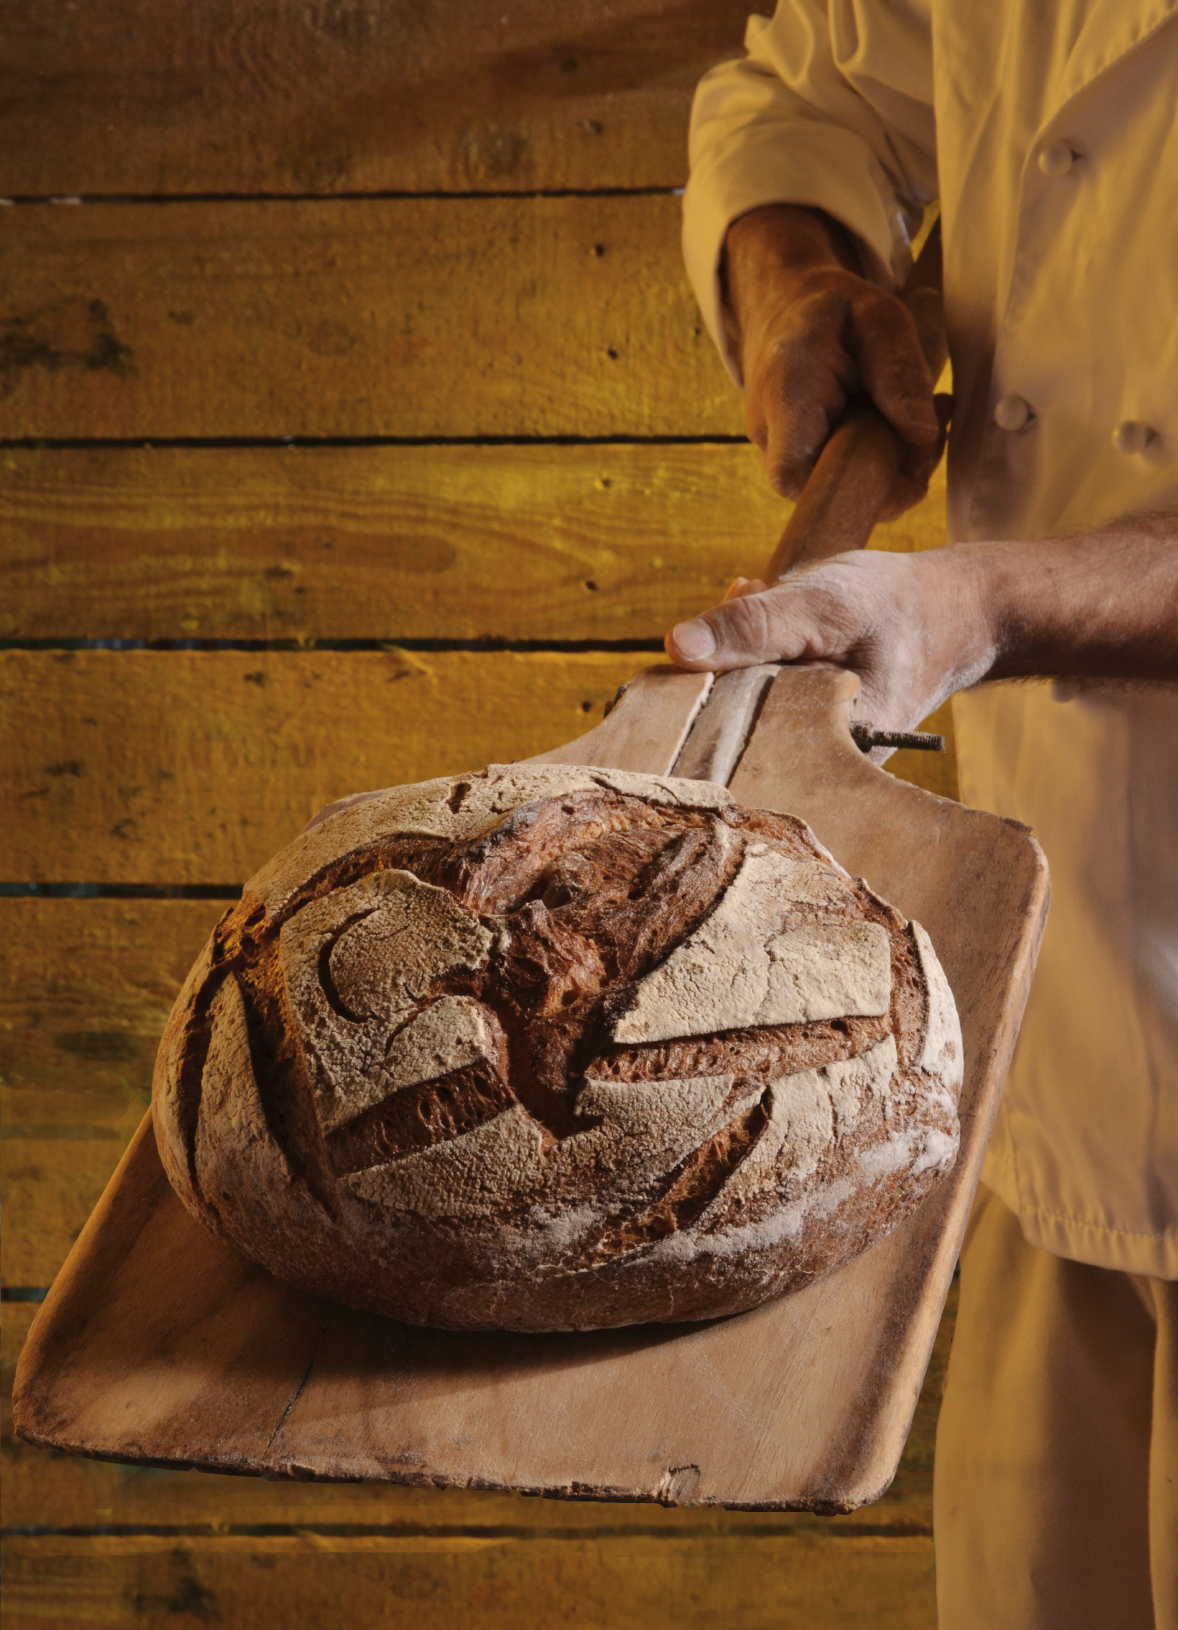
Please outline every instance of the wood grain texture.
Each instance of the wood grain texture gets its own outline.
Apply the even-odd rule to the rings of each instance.
[[[847,1509],[878,1498],[894,1474],[919,1392],[1033,963],[1046,902],[1046,873],[1034,842],[1008,824],[904,788],[865,761],[849,740],[846,711],[855,681],[827,670],[785,670],[777,679],[734,783],[738,796],[773,807],[784,794],[805,813],[846,823],[872,848],[871,880],[911,915],[919,902],[962,1012],[968,1066],[962,1104],[963,1147],[954,1175],[912,1218],[836,1274],[733,1321],[544,1337],[421,1331],[339,1308],[281,1286],[206,1233],[182,1211],[160,1167],[149,1119],[145,1120],[32,1327],[16,1383],[19,1429],[37,1443],[114,1457],[281,1473],[661,1499],[675,1503]]]
[[[128,1129],[125,1124],[80,1137],[19,1137],[0,1140],[0,1215],[3,1237],[0,1241],[0,1282],[5,1286],[42,1286],[51,1282],[82,1231],[128,1143]]]
[[[75,1457],[52,1456],[15,1438],[10,1415],[13,1371],[37,1306],[29,1303],[3,1303],[0,1317],[3,1422],[0,1455],[3,1467],[5,1520],[7,1527],[85,1527],[96,1524],[230,1531],[275,1524],[329,1528],[347,1524],[403,1536],[463,1532],[476,1536],[501,1528],[519,1535],[593,1537],[605,1529],[648,1537],[666,1534],[780,1536],[867,1530],[931,1534],[931,1485],[935,1431],[953,1332],[956,1292],[951,1293],[895,1483],[879,1503],[833,1519],[802,1512],[785,1515],[652,1505],[614,1506],[605,1512],[588,1502],[538,1500],[490,1491],[432,1489],[372,1483],[349,1484],[232,1478],[188,1471],[126,1467]]]
[[[585,733],[644,659],[625,653],[414,653],[390,652],[0,652],[0,756],[10,769],[0,786],[0,815],[6,834],[4,868],[13,880],[238,884],[295,835],[316,808],[347,794],[528,757]]]
[[[226,904],[218,901],[0,898],[0,1099],[4,1140],[116,1138],[119,1152],[135,1129],[150,1098],[152,1068],[159,1039],[179,987]]]
[[[13,1538],[6,1547],[5,1622],[17,1630],[95,1621],[159,1630],[221,1622],[238,1630],[265,1630],[276,1622],[298,1623],[310,1630],[334,1630],[342,1622],[447,1630],[460,1623],[484,1630],[629,1630],[638,1624],[653,1630],[772,1630],[804,1622],[828,1630],[856,1630],[867,1622],[884,1630],[935,1630],[932,1540],[922,1537],[639,1537],[622,1532],[577,1540],[446,1537],[399,1540],[302,1535],[296,1538]]]
[[[316,808],[342,795],[531,756],[581,733],[603,717],[605,706],[638,664],[633,654],[403,653],[382,653],[54,653],[0,652],[0,755],[11,770],[0,789],[9,874],[21,879],[238,884],[295,835]]]
[[[5,1286],[40,1286],[51,1282],[143,1116],[158,1041],[176,992],[225,904],[216,902],[4,899],[0,901],[0,1108],[2,1112],[0,1278]]]
[[[0,211],[0,328],[5,384],[0,400],[0,436],[69,438],[599,436],[742,435],[743,410],[698,314],[680,262],[678,198],[644,195],[510,198],[32,206]]]
[[[559,446],[7,450],[0,452],[0,636],[9,638],[582,639],[659,638],[671,622],[717,600],[761,538],[771,539],[784,508],[764,480],[757,451],[747,446]],[[934,501],[917,523],[933,537],[943,521]]]
[[[702,712],[680,750],[674,763],[674,774],[687,779],[709,781],[727,786],[752,733],[754,724],[768,689],[779,671],[777,665],[764,664],[716,675]]]
[[[687,673],[668,664],[657,664],[638,672],[628,683],[624,694],[602,723],[571,742],[537,756],[532,762],[597,766],[660,775],[671,775],[690,730],[714,687],[711,673]]]
[[[789,508],[769,489],[758,453],[748,445],[622,445],[0,450],[0,637],[27,639],[585,639],[660,638],[672,623],[711,604],[771,546]],[[944,543],[944,478],[941,472],[923,505],[877,531],[873,546],[905,551]]]
[[[222,0],[176,9],[136,0],[16,0],[6,8],[0,87],[0,191],[9,195],[442,191],[670,187],[686,180],[686,125],[693,85],[711,63],[740,53],[748,0],[615,0],[605,5],[586,0],[521,0],[505,9],[499,0],[437,0],[408,7],[389,0],[260,0],[246,8]]]

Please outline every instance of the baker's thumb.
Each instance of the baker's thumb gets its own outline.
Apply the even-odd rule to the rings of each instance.
[[[665,647],[668,655],[677,665],[690,669],[720,671],[795,657],[799,651],[782,648],[789,643],[785,630],[777,626],[778,619],[772,615],[772,595],[761,592],[738,596],[699,616],[677,624],[666,637]]]

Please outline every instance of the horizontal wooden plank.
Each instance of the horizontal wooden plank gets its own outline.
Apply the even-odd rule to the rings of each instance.
[[[384,0],[305,4],[300,0],[257,0],[246,9],[218,0],[177,9],[154,6],[146,0],[16,0],[6,8],[0,95],[0,191],[13,195],[493,190],[674,186],[686,179],[686,119],[694,83],[712,62],[740,53],[749,0],[614,0],[607,7],[589,0],[514,0],[440,0],[409,8]]]
[[[0,211],[0,315],[8,377],[0,402],[0,437],[567,436],[741,434],[743,411],[698,314],[680,262],[678,198],[662,195],[629,196],[93,205],[79,208],[32,206]]]
[[[226,904],[218,901],[0,898],[0,1106],[5,1141],[52,1137],[116,1139],[109,1152],[124,1146],[150,1098],[152,1068],[160,1035],[180,985]]]
[[[747,445],[635,445],[0,450],[0,638],[583,639],[659,638],[672,623],[715,601],[736,574],[749,575],[766,561],[791,509],[769,489],[757,451]],[[932,547],[945,541],[943,473],[923,505],[877,531],[876,546],[899,550]]]
[[[0,1317],[3,1345],[3,1462],[6,1527],[170,1526],[224,1531],[279,1524],[337,1529],[343,1525],[411,1534],[463,1531],[474,1535],[498,1528],[521,1534],[591,1536],[599,1533],[781,1535],[885,1529],[926,1534],[930,1531],[933,1442],[953,1327],[956,1293],[947,1306],[896,1481],[882,1501],[841,1518],[819,1518],[807,1513],[773,1514],[648,1505],[595,1505],[475,1491],[435,1490],[384,1484],[331,1484],[279,1481],[115,1466],[71,1457],[52,1456],[12,1438],[10,1396],[16,1361],[36,1308],[28,1303],[4,1303]]]
[[[103,1191],[130,1138],[132,1128],[121,1127],[97,1136],[74,1138],[44,1137],[0,1140],[0,1282],[5,1286],[44,1286],[51,1283]]]
[[[626,654],[406,653],[382,653],[39,653],[0,652],[3,754],[14,771],[0,791],[9,837],[7,863],[19,878],[238,883],[295,835],[314,810],[343,794],[526,757],[571,739],[600,721],[617,688],[645,659]]]
[[[457,1622],[482,1630],[555,1630],[573,1624],[590,1630],[619,1630],[629,1626],[754,1630],[801,1622],[831,1630],[871,1623],[885,1630],[934,1630],[935,1613],[932,1541],[924,1538],[666,1538],[639,1543],[628,1537],[584,1541],[348,1540],[309,1534],[296,1539],[220,1539],[13,1538],[5,1549],[5,1620],[12,1628],[95,1619],[149,1629],[220,1621],[243,1630],[285,1620],[313,1630],[334,1630],[341,1622],[410,1624],[417,1630],[449,1630]]]
[[[523,758],[571,740],[600,721],[619,684],[651,659],[620,653],[410,653],[389,652],[0,652],[0,756],[9,768],[0,788],[9,875],[19,880],[154,883],[239,883],[296,834],[313,810],[345,794]]]

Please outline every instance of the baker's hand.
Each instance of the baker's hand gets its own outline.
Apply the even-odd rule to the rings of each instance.
[[[920,554],[855,551],[795,571],[773,588],[740,580],[720,607],[676,626],[666,638],[669,658],[684,669],[721,671],[770,662],[821,663],[849,669],[861,678],[860,716],[884,730],[910,730],[957,690],[977,682],[991,668],[998,648],[984,588],[972,551],[949,547]]]
[[[889,520],[921,500],[941,453],[950,399],[934,399],[933,380],[921,350],[913,317],[897,297],[860,275],[858,257],[848,233],[815,210],[773,204],[742,216],[729,228],[725,247],[724,278],[730,334],[740,353],[746,392],[747,436],[761,449],[770,481],[782,497],[797,498],[851,392],[865,391],[902,437],[912,446],[880,517]]]

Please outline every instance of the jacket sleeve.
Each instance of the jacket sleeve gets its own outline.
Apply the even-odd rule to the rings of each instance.
[[[789,203],[820,208],[839,220],[858,240],[868,275],[890,287],[902,281],[911,263],[910,242],[925,204],[937,196],[930,0],[780,0],[773,18],[750,17],[746,37],[746,58],[711,69],[697,87],[690,127],[690,178],[684,196],[683,245],[688,273],[708,327],[735,381],[742,382],[725,330],[718,268],[727,228],[739,215],[769,203]]]

